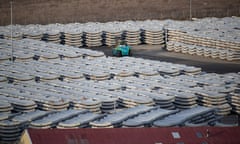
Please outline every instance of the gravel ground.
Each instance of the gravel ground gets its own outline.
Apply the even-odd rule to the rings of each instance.
[[[203,71],[207,72],[224,73],[236,72],[240,72],[240,61],[228,61],[217,59],[207,58],[202,56],[183,54],[181,53],[169,52],[157,45],[138,45],[136,46],[132,46],[133,57],[145,58],[148,59],[164,61],[180,64],[185,64],[187,65],[201,67]],[[112,51],[111,47],[94,47],[90,49],[92,49],[102,51],[108,56],[112,56],[111,49]]]

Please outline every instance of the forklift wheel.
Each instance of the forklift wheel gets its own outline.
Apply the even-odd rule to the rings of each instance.
[[[116,54],[117,57],[122,57],[122,55],[121,51],[118,50]]]
[[[133,51],[129,50],[129,56],[132,56],[132,52]]]

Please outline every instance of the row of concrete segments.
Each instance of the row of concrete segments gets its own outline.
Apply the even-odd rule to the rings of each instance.
[[[177,52],[186,53],[186,54],[202,56],[212,58],[216,58],[224,60],[232,61],[236,60],[236,61],[240,60],[240,39],[239,28],[240,30],[239,24],[240,20],[239,17],[227,17],[222,19],[212,18],[208,18],[197,20],[193,22],[185,21],[173,23],[170,23],[170,25],[166,26],[166,32],[165,34],[167,38],[166,45],[167,50]]]
[[[64,79],[63,81],[57,80],[41,80],[37,83],[34,81],[14,81],[13,83],[1,82],[1,86],[0,93],[2,102],[1,111],[8,113],[12,111],[19,112],[23,112],[32,111],[36,109],[49,110],[62,110],[70,108],[79,109],[84,108],[96,113],[107,113],[122,107],[134,107],[138,105],[144,105],[151,106],[156,105],[166,109],[189,109],[197,106],[198,105],[217,108],[217,114],[222,115],[228,115],[232,111],[239,113],[240,108],[239,97],[239,74],[213,75],[215,74],[203,74],[199,75],[191,76],[182,75],[173,77],[168,75],[160,76],[161,75],[138,77],[120,77],[109,80],[101,81],[95,81],[83,79]],[[5,100],[9,103],[4,103]],[[214,77],[212,78],[205,78],[207,77]]]
[[[89,57],[102,57],[106,55],[103,52],[90,50],[90,49],[71,47],[73,46],[67,46],[51,43],[47,43],[40,41],[29,39],[25,39],[13,41],[13,43],[9,40],[4,39],[0,39],[0,52],[1,57],[0,58],[0,62],[5,61],[11,60],[13,57],[13,60],[18,61],[25,61],[34,59],[35,60],[40,60],[59,59],[76,58],[88,56]],[[12,51],[9,49],[12,49],[12,44],[14,48],[13,51],[14,51],[12,56]]]
[[[206,38],[205,39],[196,37],[195,36],[191,36],[187,34],[182,32],[177,32],[173,30],[169,31],[168,32],[169,37],[168,39],[167,46],[167,50],[170,51],[178,52],[186,54],[202,56],[216,59],[216,58],[224,60],[232,61],[236,60],[234,61],[240,60],[240,42],[238,43],[229,42],[225,41],[218,41]],[[188,35],[187,39],[185,35]]]
[[[119,103],[117,104],[127,107],[132,107],[136,105],[134,102],[141,100],[136,94],[149,96],[155,99],[155,103],[160,105],[164,108],[173,109],[176,107],[181,108],[191,108],[199,104],[209,106],[216,105],[221,106],[223,110],[218,112],[224,115],[229,114],[231,108],[227,103],[235,104],[234,110],[239,113],[238,91],[237,93],[239,76],[238,74],[231,74],[236,77],[234,78],[229,74],[225,76],[212,74],[213,75],[207,74],[195,75],[195,77],[183,75],[180,75],[179,69],[177,74],[168,73],[164,71],[160,72],[156,72],[152,75],[153,72],[147,72],[151,74],[142,73],[136,77],[132,71],[130,76],[126,70],[123,75],[117,75],[108,81],[110,75],[103,79],[102,74],[100,78],[93,73],[93,74],[86,73],[88,79],[99,80],[108,80],[107,83],[102,82],[100,83],[93,83],[93,85],[98,84],[99,93],[107,95],[119,95]],[[92,85],[90,84],[88,80],[84,79],[83,74],[86,70],[87,66],[90,66],[89,59],[87,65],[83,66],[82,69],[78,69],[74,76],[64,75],[64,70],[60,69],[58,73],[63,72],[56,76],[58,68],[48,69],[52,65],[56,64],[60,65],[68,60],[61,61],[57,62],[51,63],[48,62],[45,67],[46,62],[26,63],[15,63],[15,66],[10,63],[2,65],[1,70],[2,71],[1,76],[6,79],[5,84],[1,91],[6,96],[12,95],[13,97],[20,96],[26,99],[28,93],[29,98],[34,98],[35,93],[37,94],[41,93],[48,98],[44,98],[38,102],[39,105],[43,105],[42,109],[64,109],[68,107],[69,103],[64,103],[64,100],[62,100],[61,95],[53,91],[43,93],[40,91],[46,91],[50,85],[57,86],[62,89],[61,85],[63,84],[69,87],[73,87],[74,80],[84,84],[80,85],[84,90],[97,91],[95,90],[91,90]],[[84,105],[96,105],[90,107],[99,112],[100,103],[96,101],[87,100],[83,97],[78,97],[80,102],[89,103]],[[117,92],[105,92],[99,89],[104,88],[111,90],[117,90],[127,88],[131,90]],[[41,104],[41,101],[60,101],[59,105],[55,103],[49,108],[49,104]],[[46,86],[38,84],[35,83],[34,80],[38,82],[55,82],[52,84],[45,84]],[[159,88],[163,94],[147,92]],[[84,94],[89,98],[90,96],[95,97],[98,95],[92,94],[87,91]],[[214,79],[207,80],[201,79],[205,76],[210,76],[216,78]],[[152,100],[145,98],[145,104],[152,105]],[[26,79],[22,73],[22,69],[26,70],[29,67],[34,67],[28,71],[25,71]],[[80,107],[75,98],[72,104],[76,107]],[[18,82],[14,85],[6,83],[7,82],[14,82]],[[71,91],[73,96],[80,92]],[[145,91],[137,91],[134,89],[144,89]],[[110,104],[114,107],[115,102],[114,101]],[[170,77],[176,75],[175,80]],[[59,81],[58,79],[68,81],[68,82]],[[158,82],[149,82],[154,79]],[[29,83],[20,83],[25,81],[29,81]],[[58,98],[50,97],[47,95],[55,96]],[[49,74],[45,71],[50,71],[53,72]],[[79,62],[86,59],[78,59]],[[15,75],[10,75],[12,71]],[[186,89],[182,92],[181,88]],[[68,74],[72,71],[70,68]],[[231,93],[230,97],[226,96]],[[165,93],[167,93],[168,97],[167,98]],[[161,96],[161,99],[156,98]],[[37,87],[33,89],[34,85]],[[190,73],[184,73],[189,75]],[[140,78],[142,77],[148,77],[146,78]],[[56,89],[54,86],[52,89]],[[12,88],[15,91],[11,91]],[[27,93],[23,93],[25,90]],[[132,93],[132,96],[128,96]],[[69,66],[73,68],[75,67]]]
[[[112,46],[116,44],[116,39],[124,40],[130,45],[136,45],[145,43],[146,44],[150,44],[157,45],[155,44],[163,45],[164,41],[164,35],[162,28],[162,24],[159,24],[158,21],[141,21],[137,22],[133,21],[128,21],[124,22],[120,22],[98,23],[87,23],[83,24],[75,23],[63,25],[61,24],[39,25],[29,25],[25,26],[15,25],[13,29],[13,38],[18,40],[24,38],[26,38],[38,40],[42,40],[50,42],[59,43],[72,46],[79,47],[85,46],[89,47],[106,45],[107,46]],[[9,34],[10,30],[10,26],[6,26],[4,27],[0,27],[0,38],[9,39],[12,37]]]
[[[148,106],[140,105],[135,107],[126,109],[121,109],[111,114],[106,115],[93,113],[83,109],[77,110],[71,109],[59,111],[44,111],[38,110],[26,113],[10,114],[5,114],[5,118],[1,113],[0,130],[1,141],[13,141],[18,140],[22,133],[24,129],[29,128],[41,129],[54,128],[64,129],[79,128],[108,128],[131,127],[158,127],[181,126],[206,126],[210,125],[223,126],[236,126],[237,124],[228,125],[219,122],[219,117],[215,113],[215,109],[199,106],[193,108],[180,111],[178,110],[168,110],[157,107]]]
[[[217,58],[231,61],[240,59],[240,48],[239,23],[240,19],[237,17],[227,17],[222,19],[212,18],[206,18],[193,21],[176,21],[170,20],[160,21],[156,20],[136,21],[115,22],[101,23],[86,23],[82,24],[78,23],[67,24],[65,25],[61,24],[39,25],[29,25],[25,26],[17,25],[14,26],[14,38],[17,39],[27,38],[65,44],[78,47],[87,46],[91,47],[94,46],[101,46],[103,45],[112,46],[116,44],[116,37],[126,41],[129,45],[148,44],[166,46],[166,50],[213,58]],[[10,39],[11,30],[11,26],[2,26],[0,29],[0,37],[7,39]]]

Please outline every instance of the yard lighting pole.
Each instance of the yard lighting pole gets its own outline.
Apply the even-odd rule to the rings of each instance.
[[[10,0],[11,10],[11,50],[12,48],[11,53],[11,58],[12,62],[14,62],[13,55],[13,21],[12,18],[13,20],[12,15],[13,15],[12,12],[13,14],[12,10],[12,6],[13,2],[11,1]]]
[[[189,0],[189,18],[191,22],[192,19],[192,0]]]

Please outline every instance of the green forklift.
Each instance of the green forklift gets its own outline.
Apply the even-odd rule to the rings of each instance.
[[[132,56],[131,49],[132,48],[128,45],[127,44],[125,41],[121,40],[119,39],[121,38],[116,38],[116,44],[112,51],[112,55],[115,56],[119,57],[126,56]]]

